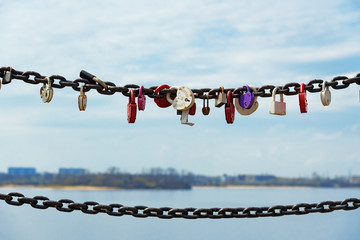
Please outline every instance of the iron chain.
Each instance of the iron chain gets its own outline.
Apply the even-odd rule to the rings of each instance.
[[[37,209],[41,209],[54,208],[62,212],[67,212],[80,211],[87,214],[105,213],[111,216],[122,216],[127,215],[140,218],[155,217],[165,219],[180,218],[189,219],[208,218],[212,219],[229,218],[246,218],[269,217],[275,217],[289,215],[302,215],[312,213],[326,213],[338,210],[354,210],[360,207],[360,199],[356,198],[350,198],[343,201],[326,201],[310,204],[306,203],[302,203],[294,205],[277,205],[269,207],[226,208],[170,208],[168,207],[156,208],[144,206],[138,206],[130,207],[117,204],[102,205],[93,201],[87,201],[83,203],[77,203],[68,199],[62,199],[58,201],[49,200],[49,198],[42,196],[36,196],[32,198],[26,197],[22,193],[13,192],[8,194],[0,194],[0,199],[13,206],[19,206],[27,204]]]
[[[108,86],[106,90],[99,84],[95,84],[85,79],[79,78],[72,81],[67,80],[65,77],[58,75],[49,76],[53,88],[60,88],[71,87],[76,91],[80,91],[80,84],[84,84],[84,91],[87,92],[93,89],[97,91],[98,93],[106,95],[112,95],[116,93],[121,93],[125,96],[130,96],[130,89],[134,89],[135,96],[138,96],[139,90],[139,86],[135,84],[129,84],[122,86],[117,86],[112,82],[103,82]],[[35,71],[28,71],[24,72],[16,70],[10,67],[0,67],[0,77],[4,76],[6,72],[11,72],[13,79],[21,80],[30,84],[34,84],[47,83],[46,77]],[[257,92],[253,95],[260,97],[272,97],[272,91],[275,87],[279,87],[276,93],[290,96],[291,95],[297,95],[300,89],[300,83],[291,82],[293,83],[288,83],[282,86],[266,85],[255,88]],[[343,76],[338,76],[327,82],[325,86],[331,87],[334,89],[344,89],[355,83],[360,86],[360,73],[354,77],[350,78]],[[216,98],[217,93],[221,92],[221,88],[203,88],[201,89],[191,89],[194,93],[195,98],[205,99],[209,98],[210,99]],[[153,93],[157,86],[154,86],[149,88],[144,88],[144,94],[151,98],[162,98],[166,96],[166,93],[171,93],[172,97],[176,95],[176,90],[164,89],[157,94]],[[306,84],[305,89],[310,92],[320,92],[322,89],[323,80],[315,79]],[[231,88],[223,89],[226,91],[232,91],[232,98],[239,98],[241,93],[242,92],[246,91],[246,87],[242,87],[238,88]],[[11,82],[3,82],[3,84],[7,84]]]

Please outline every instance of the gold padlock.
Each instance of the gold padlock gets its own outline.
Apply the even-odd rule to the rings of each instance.
[[[87,106],[87,97],[84,92],[84,86],[85,85],[81,86],[80,91],[80,95],[78,97],[78,106],[80,111],[85,111]]]
[[[45,84],[47,83],[43,83],[43,87],[41,87],[40,92],[40,96],[42,100],[44,103],[48,103],[52,100],[53,96],[53,89],[51,85],[51,81],[49,77],[47,77],[44,79],[48,81],[48,85]]]
[[[221,91],[216,97],[215,100],[215,107],[221,108],[220,107],[227,103],[226,94],[224,92],[224,87],[220,86],[222,87],[220,87]]]

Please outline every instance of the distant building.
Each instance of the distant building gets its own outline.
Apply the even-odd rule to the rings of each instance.
[[[8,170],[8,174],[11,175],[21,176],[36,175],[36,169],[34,168],[15,167],[9,167]]]
[[[59,168],[59,174],[66,174],[77,175],[81,175],[86,173],[86,170],[82,168]]]

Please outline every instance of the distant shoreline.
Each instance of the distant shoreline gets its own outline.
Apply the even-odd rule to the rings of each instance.
[[[109,190],[185,190],[183,189],[151,189],[135,188],[131,189],[125,188],[121,188],[101,186],[88,186],[84,185],[74,186],[46,186],[24,185],[20,185],[9,184],[5,185],[0,185],[0,189],[11,188],[21,188],[38,189],[61,190],[70,190],[68,191],[75,190],[86,191]],[[272,185],[274,186],[258,185],[228,185],[226,186],[192,186],[191,189],[309,189],[314,188],[312,189],[319,188],[359,188],[357,187],[324,187],[302,186],[280,186]]]

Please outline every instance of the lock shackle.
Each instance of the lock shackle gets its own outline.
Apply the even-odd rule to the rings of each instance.
[[[154,94],[158,94],[161,90],[166,89],[170,89],[170,86],[165,84],[159,86],[154,90]]]
[[[143,94],[143,90],[144,88],[142,85],[139,89],[138,97],[141,96],[142,98]]]
[[[173,104],[175,101],[170,97],[171,93],[169,92],[170,93],[166,93],[166,99],[169,103]],[[177,90],[180,88],[176,86],[172,86],[170,89],[170,90],[174,90],[173,89]]]
[[[48,83],[48,86],[51,87],[51,81],[50,77],[45,77],[45,79]]]
[[[322,91],[325,91],[325,87],[327,83],[328,82],[324,80],[322,84]]]
[[[251,92],[250,87],[249,85],[244,85],[243,88],[245,87],[247,90],[247,92]]]
[[[227,93],[227,104],[225,105],[229,106],[231,104],[232,100],[232,92],[229,90]]]
[[[84,89],[85,85],[82,85],[80,88],[80,94],[83,95],[84,93]]]
[[[299,93],[305,93],[306,89],[305,91],[305,85],[306,84],[302,83],[301,82],[300,89]]]
[[[275,87],[272,92],[272,100],[275,101],[276,93],[279,88],[280,90],[280,87]],[[283,94],[280,94],[280,100],[282,103],[284,99]]]
[[[134,91],[132,88],[130,91],[129,103],[135,103],[135,100]]]
[[[225,87],[221,86],[219,88],[221,91],[221,93],[224,93],[224,88]]]

